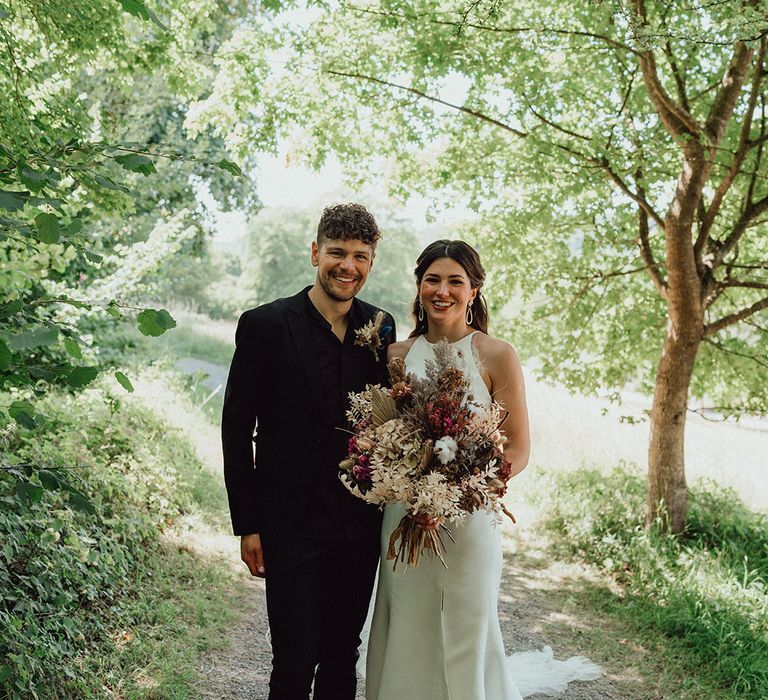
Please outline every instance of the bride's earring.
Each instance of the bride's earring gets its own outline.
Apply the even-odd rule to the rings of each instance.
[[[474,319],[472,309],[472,301],[470,301],[467,307],[466,316],[466,321],[467,325],[472,325],[472,323]]]
[[[417,303],[418,303],[418,311],[417,318],[418,316],[418,321],[423,322],[424,320],[424,308],[422,304],[420,298]]]

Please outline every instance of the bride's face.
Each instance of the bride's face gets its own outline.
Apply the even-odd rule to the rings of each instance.
[[[442,324],[448,324],[461,321],[465,318],[467,306],[475,297],[477,290],[472,288],[468,275],[462,266],[450,257],[436,259],[425,271],[418,289],[420,299],[429,319]]]

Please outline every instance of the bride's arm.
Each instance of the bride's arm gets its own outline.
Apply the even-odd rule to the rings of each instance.
[[[482,359],[491,380],[491,393],[495,402],[501,405],[508,414],[500,427],[507,440],[504,449],[505,458],[512,466],[511,476],[517,475],[527,466],[530,452],[530,433],[523,375],[521,365],[515,349],[504,341],[487,337]]]

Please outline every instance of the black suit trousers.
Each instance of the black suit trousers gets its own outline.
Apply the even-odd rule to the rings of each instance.
[[[379,538],[351,539],[313,539],[294,534],[287,539],[283,533],[273,541],[267,533],[262,533],[262,543],[265,561],[267,605],[273,655],[269,700],[308,700],[314,679],[314,700],[354,700],[356,689],[355,664],[357,660],[360,634],[368,609],[379,556]]]

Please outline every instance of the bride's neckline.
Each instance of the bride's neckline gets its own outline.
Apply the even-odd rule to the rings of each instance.
[[[474,330],[466,335],[454,341],[448,341],[444,338],[441,339],[434,342],[428,340],[425,334],[418,336],[423,339],[429,345],[433,346],[441,342],[448,342],[451,346],[461,342],[479,332],[480,331]]]

